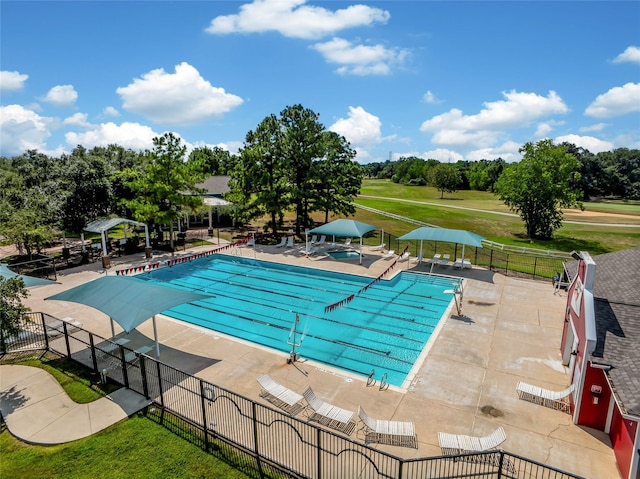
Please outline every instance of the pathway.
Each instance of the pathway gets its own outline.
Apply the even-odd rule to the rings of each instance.
[[[86,404],[80,404],[73,401],[51,374],[40,368],[17,365],[0,365],[0,410],[7,425],[12,434],[25,442],[41,444],[58,444],[72,441],[91,435],[127,418],[151,403],[142,396],[124,387],[107,396]]]

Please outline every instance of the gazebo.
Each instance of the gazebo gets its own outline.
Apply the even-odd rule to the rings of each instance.
[[[151,257],[151,248],[150,244],[148,226],[144,223],[124,218],[112,218],[108,219],[99,219],[92,222],[85,226],[81,235],[82,247],[82,251],[85,252],[84,230],[85,231],[101,234],[101,246],[102,250],[103,266],[107,267],[108,263],[104,258],[107,257],[107,245],[106,234],[108,230],[122,223],[132,224],[138,226],[144,226],[145,230],[145,234],[146,246],[145,251],[147,258]]]

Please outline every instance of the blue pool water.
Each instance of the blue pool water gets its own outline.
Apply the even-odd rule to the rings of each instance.
[[[372,278],[225,255],[214,255],[140,275],[140,279],[163,283],[178,288],[210,294],[211,298],[179,306],[162,312],[167,316],[287,353],[292,350],[287,341],[303,342],[296,350],[301,357],[364,376],[374,370],[378,380],[385,374],[390,385],[401,386],[451,302],[452,295],[443,291],[455,288],[458,283],[456,279],[437,277],[403,271],[391,279],[378,281],[361,294],[357,294]],[[324,312],[327,306],[345,299],[353,293],[354,299],[340,307]],[[293,339],[292,330],[297,313],[299,317],[297,338]]]
[[[360,258],[360,252],[353,250],[337,250],[333,251],[327,251],[326,254],[331,257],[335,259],[356,259],[356,260]]]

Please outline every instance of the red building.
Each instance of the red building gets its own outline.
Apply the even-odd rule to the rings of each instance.
[[[572,411],[574,423],[604,431],[609,434],[621,476],[625,479],[640,479],[640,435],[639,431],[640,413],[640,247],[619,252],[600,255],[593,258],[587,253],[574,254],[578,261],[566,265],[565,269],[570,279],[561,349],[564,364],[568,366],[575,387],[572,399]]]

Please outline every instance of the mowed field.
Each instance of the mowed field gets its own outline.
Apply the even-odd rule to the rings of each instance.
[[[489,240],[510,245],[565,251],[580,250],[588,251],[593,255],[640,246],[640,202],[589,202],[584,204],[585,210],[564,210],[564,225],[554,233],[554,239],[549,241],[531,240],[525,237],[525,229],[522,220],[505,205],[493,193],[474,191],[460,191],[446,194],[440,199],[441,193],[432,187],[399,185],[388,180],[367,180],[363,181],[361,192],[355,203],[361,205],[442,227],[468,230],[481,235]],[[358,209],[356,219],[376,225],[395,235],[401,235],[414,229],[415,225]]]

